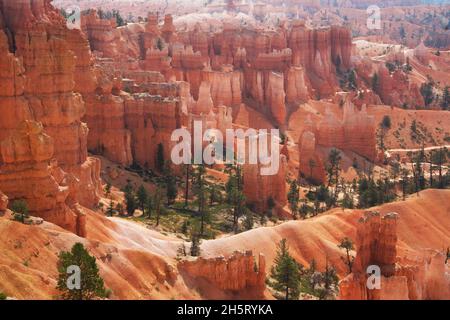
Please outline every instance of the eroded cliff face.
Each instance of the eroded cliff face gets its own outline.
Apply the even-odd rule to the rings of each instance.
[[[18,129],[10,136],[2,141],[0,145],[1,156],[0,171],[0,184],[2,191],[6,193],[10,199],[25,199],[31,215],[39,216],[81,236],[85,236],[86,232],[83,214],[71,210],[69,206],[73,205],[70,193],[73,192],[74,186],[71,177],[60,169],[56,169],[50,163],[54,153],[54,139],[44,133],[42,123],[27,120],[18,125]]]
[[[51,159],[53,167],[58,167],[68,174],[67,180],[72,182],[66,197],[74,204],[78,202],[89,207],[97,203],[100,184],[98,161],[87,158],[87,126],[80,120],[86,110],[82,96],[74,91],[74,75],[77,64],[74,52],[69,49],[73,38],[60,14],[46,0],[22,1],[0,1],[0,50],[2,69],[1,74],[2,80],[0,95],[3,116],[0,121],[1,134],[0,139],[4,147],[2,165],[9,166],[8,173],[0,173],[10,183],[21,184],[26,175],[20,176],[20,162],[38,161],[41,168],[48,166]],[[65,202],[65,198],[49,202],[48,207],[40,207],[44,200],[39,201],[39,196],[45,197],[39,184],[32,184],[24,189],[26,194],[20,195],[1,185],[0,187],[12,201],[21,196],[32,203],[32,210],[38,215],[49,216],[46,212],[56,206],[55,201],[60,204]],[[51,137],[51,143],[45,138],[41,147],[37,144],[7,146],[8,142],[25,139],[20,135],[27,136],[27,131],[22,125],[19,129],[19,134],[14,131],[23,120],[37,121],[42,124],[28,125],[28,130],[32,137]],[[73,223],[51,216],[55,223],[62,225],[73,231],[77,228]],[[17,149],[24,153],[22,159],[12,159],[7,153]],[[35,150],[47,150],[43,159],[40,154],[26,154]],[[45,134],[41,135],[37,128],[42,125]],[[47,168],[41,172],[48,178]],[[59,191],[50,191],[47,193],[56,195]]]
[[[275,32],[251,27],[243,28],[224,23],[220,32],[205,31],[197,27],[181,31],[177,30],[170,15],[165,16],[163,25],[159,25],[157,15],[149,14],[146,24],[133,24],[115,29],[109,20],[101,20],[96,16],[96,12],[92,10],[83,19],[83,28],[93,49],[107,57],[114,58],[115,62],[121,61],[122,67],[161,72],[168,80],[188,81],[194,101],[199,99],[201,83],[208,81],[214,106],[225,105],[229,107],[238,107],[243,100],[264,113],[273,120],[276,125],[283,126],[290,109],[297,104],[312,97],[323,97],[333,95],[338,87],[335,68],[350,69],[351,37],[349,29],[342,27],[311,29],[299,20],[288,28],[282,25]],[[134,54],[135,48],[139,48],[140,54]],[[129,62],[123,61],[123,57],[129,57]]]
[[[2,215],[6,212],[8,204],[9,201],[7,196],[3,193],[0,190],[0,215]]]
[[[214,258],[198,258],[194,260],[183,260],[177,265],[182,274],[186,273],[190,277],[196,279],[202,289],[209,290],[213,287],[231,294],[237,294],[248,299],[259,299],[264,297],[266,273],[266,268],[264,255],[260,254],[257,260],[251,251],[242,252],[238,251],[226,258],[222,256]],[[200,279],[207,282],[203,285]]]
[[[279,157],[279,167],[277,171],[269,175],[262,174],[264,169],[268,169],[269,166],[258,164],[245,163],[243,166],[243,190],[247,203],[257,212],[265,212],[269,209],[274,209],[276,214],[281,216],[285,213],[283,209],[287,202],[287,189],[286,185],[287,163],[286,156],[282,153]]]
[[[300,135],[298,143],[299,147],[299,173],[318,182],[324,182],[326,177],[324,160],[328,157],[320,149],[336,148],[345,151],[351,151],[373,162],[377,161],[378,154],[376,136],[376,124],[373,116],[368,115],[366,105],[363,105],[360,111],[352,102],[349,96],[347,97],[343,106],[343,112],[342,119],[330,109],[326,109],[323,117],[317,125],[312,122],[309,116],[305,121],[304,128]]]
[[[397,252],[397,227],[399,216],[395,213],[389,213],[382,216],[377,211],[368,211],[359,221],[357,230],[356,253],[352,272],[340,282],[340,299],[387,300],[430,299],[445,299],[449,297],[450,281],[446,275],[445,253],[432,250],[417,252],[413,252],[413,256],[398,257]],[[369,266],[379,267],[381,271],[379,287],[369,288],[368,282],[372,283],[367,272]]]

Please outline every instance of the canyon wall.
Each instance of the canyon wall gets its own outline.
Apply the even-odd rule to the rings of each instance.
[[[357,230],[356,249],[356,257],[354,261],[352,273],[340,282],[340,299],[372,300],[445,299],[449,297],[450,291],[450,280],[446,276],[445,253],[432,250],[417,253],[412,256],[397,257],[397,223],[399,216],[395,213],[389,213],[382,216],[376,211],[366,212],[359,222]],[[371,289],[367,285],[370,281],[367,271],[369,266],[376,266],[380,268],[380,287]]]
[[[242,295],[254,299],[259,299],[264,297],[266,273],[266,268],[264,255],[260,254],[257,261],[251,251],[241,252],[237,251],[226,258],[222,256],[214,258],[204,258],[200,257],[193,260],[184,260],[179,263],[178,267],[180,271],[187,274],[194,279],[203,279],[207,281],[209,286],[213,286],[223,291]]]
[[[83,17],[83,29],[91,44],[91,48],[105,57],[114,58],[115,62],[122,61],[121,69],[137,69],[161,72],[167,80],[189,81],[191,94],[196,101],[199,97],[200,84],[205,81],[211,84],[210,92],[215,106],[224,105],[230,107],[238,106],[243,100],[264,113],[273,120],[276,125],[283,126],[291,106],[313,97],[333,95],[337,87],[336,67],[347,69],[351,67],[350,58],[352,45],[350,32],[348,28],[334,26],[329,28],[311,29],[301,21],[295,22],[292,27],[279,26],[276,32],[249,27],[239,27],[224,22],[220,31],[208,32],[196,27],[183,31],[176,30],[171,16],[166,14],[163,25],[159,25],[156,14],[149,14],[146,24],[132,24],[119,28],[114,28],[110,21],[99,19],[93,10]],[[128,57],[128,61],[123,61],[123,57]]]
[[[264,213],[267,209],[275,209],[275,212],[280,216],[284,213],[283,208],[287,203],[287,189],[286,185],[287,163],[286,156],[281,153],[279,160],[279,169],[271,175],[263,175],[261,169],[269,167],[261,164],[251,164],[247,162],[243,166],[243,192],[246,198],[246,201],[255,212]]]
[[[368,115],[366,105],[363,105],[360,110],[354,105],[349,97],[347,97],[343,106],[343,115],[341,119],[329,109],[325,109],[325,114],[316,127],[309,116],[305,121],[305,125],[298,142],[300,163],[299,164],[299,173],[317,182],[324,182],[326,177],[325,171],[327,155],[325,151],[330,148],[336,148],[345,151],[351,151],[373,162],[377,161],[378,151],[377,152],[376,124],[373,116]]]
[[[73,231],[82,228],[72,221],[68,221],[59,214],[47,214],[51,207],[61,207],[66,201],[73,207],[77,202],[87,206],[93,206],[97,203],[101,185],[99,177],[100,172],[98,160],[87,157],[87,142],[88,128],[81,120],[86,108],[81,95],[74,91],[74,77],[77,59],[70,47],[72,37],[58,11],[51,6],[49,1],[43,0],[31,1],[0,1],[0,35],[1,75],[0,104],[2,108],[2,116],[0,121],[2,148],[2,165],[9,168],[2,172],[3,182],[0,187],[12,201],[21,197],[30,202],[31,211]],[[23,187],[24,194],[20,194],[9,188],[4,188],[3,183],[10,185],[21,185],[28,176],[34,173],[50,183],[47,190],[38,183],[30,183]],[[51,161],[52,168],[57,167],[65,172],[63,182],[71,185],[68,191],[60,190],[59,186],[49,176],[48,167]],[[28,165],[37,161],[39,169],[35,172]],[[54,198],[41,208],[47,194]],[[10,152],[19,151],[23,153],[19,158],[11,156]],[[45,152],[41,154],[26,153],[35,151]],[[25,125],[20,124],[25,120],[31,120]],[[21,168],[22,163],[29,167]]]

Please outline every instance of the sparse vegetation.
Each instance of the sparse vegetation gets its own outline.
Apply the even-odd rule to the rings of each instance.
[[[350,238],[344,237],[346,238],[343,238],[338,246],[340,249],[344,249],[346,254],[345,257],[340,258],[344,261],[348,268],[348,274],[352,273],[353,264],[354,262],[354,258],[350,253],[354,248],[353,242]]]
[[[69,252],[64,251],[60,253],[57,267],[59,275],[58,277],[57,288],[60,292],[60,297],[65,300],[89,300],[107,297],[108,291],[105,289],[103,279],[100,277],[98,268],[95,257],[91,256],[81,243],[76,243]],[[74,280],[74,287],[69,289],[68,284],[73,282],[71,276],[68,272],[70,266],[75,266],[79,268],[80,271],[79,276],[80,276],[79,287],[77,288],[76,280]]]
[[[11,206],[11,211],[13,212],[14,218],[17,221],[21,221],[19,222],[25,223],[25,219],[30,215],[28,215],[29,211],[28,206],[25,200],[14,200]]]

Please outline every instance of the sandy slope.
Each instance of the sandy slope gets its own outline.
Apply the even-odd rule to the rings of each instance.
[[[336,245],[344,236],[355,238],[357,221],[363,210],[347,210],[335,209],[317,217],[304,221],[291,221],[272,228],[259,228],[235,236],[205,242],[202,247],[204,253],[208,255],[228,254],[235,250],[251,249],[255,252],[261,252],[266,255],[269,266],[275,255],[277,242],[283,238],[287,238],[291,248],[291,252],[300,263],[307,263],[314,258],[318,263],[319,267],[324,267],[327,255],[331,263],[336,265],[340,273],[345,272],[345,267],[340,259],[341,253]],[[428,190],[420,192],[419,197],[415,195],[403,202],[397,202],[374,208],[382,213],[395,212],[399,213],[399,238],[398,255],[417,255],[420,250],[430,248],[441,250],[450,246],[450,190]]]
[[[177,239],[162,235],[133,222],[117,218],[109,219],[88,210],[88,239],[82,239],[48,222],[38,226],[28,226],[9,220],[8,216],[0,217],[0,290],[18,298],[49,299],[55,294],[57,254],[62,250],[67,250],[76,242],[83,242],[97,258],[106,286],[114,291],[113,298],[130,299],[153,299],[164,298],[168,299],[199,298],[195,290],[196,285],[182,277],[177,271],[174,256],[180,243]],[[341,276],[345,271],[337,244],[345,236],[354,238],[356,230],[355,226],[362,211],[336,209],[315,218],[304,221],[290,221],[274,227],[257,229],[229,237],[202,242],[203,256],[227,255],[236,250],[252,250],[256,253],[263,252],[270,267],[275,254],[277,242],[282,238],[288,238],[292,253],[299,262],[306,264],[313,258],[318,262],[319,268],[323,267],[327,255],[331,263],[336,265]],[[450,244],[450,190],[428,190],[420,193],[419,197],[413,195],[406,202],[398,202],[382,206],[378,209],[383,213],[394,211],[399,213],[399,255],[415,256],[424,248],[442,249]]]

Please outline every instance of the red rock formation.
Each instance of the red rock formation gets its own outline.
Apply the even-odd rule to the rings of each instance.
[[[170,43],[176,41],[177,37],[176,34],[176,30],[173,24],[173,19],[171,15],[167,14],[164,18],[164,23],[161,29],[161,34],[164,39],[166,43]]]
[[[126,127],[131,131],[131,149],[134,161],[143,166],[154,169],[158,143],[163,146],[164,154],[164,159],[170,159],[171,148],[174,144],[171,140],[171,135],[174,130],[181,127],[181,102],[178,98],[162,97],[158,95],[141,94],[137,94],[130,97],[125,97],[125,121]]]
[[[305,128],[301,135],[298,143],[299,149],[299,175],[302,175],[315,182],[324,182],[326,178],[325,166],[323,162],[323,158],[317,149],[317,143],[312,121],[309,116],[305,122]]]
[[[84,236],[85,232],[82,215],[74,213],[66,204],[70,192],[69,177],[64,172],[60,171],[60,184],[53,176],[49,164],[54,152],[54,139],[44,133],[42,124],[32,121],[26,121],[21,123],[16,132],[1,142],[0,185],[2,191],[6,193],[11,201],[18,199],[25,199],[31,215],[41,217],[77,234]]]
[[[327,109],[325,116],[318,126],[317,131],[317,144],[326,147],[333,147],[345,150],[350,150],[363,156],[375,162],[377,156],[376,141],[376,125],[373,117],[368,115],[364,105],[360,111],[358,111],[348,97],[343,107],[343,117],[342,121],[338,119],[336,115]]]
[[[397,70],[391,75],[388,69],[383,64],[379,70],[379,88],[377,92],[384,104],[402,107],[406,104],[409,108],[424,107],[424,101],[418,86],[409,79],[408,75],[401,70]]]
[[[58,11],[50,6],[49,1],[22,1],[18,2],[2,1],[0,16],[4,22],[0,38],[2,59],[6,64],[4,76],[15,81],[15,90],[8,89],[5,93],[6,104],[11,110],[7,112],[12,115],[0,123],[0,127],[6,130],[0,138],[10,135],[14,127],[13,122],[28,119],[42,122],[45,132],[54,139],[54,156],[62,168],[70,174],[74,174],[73,180],[77,182],[78,190],[83,199],[92,199],[84,205],[93,206],[97,200],[97,190],[92,189],[100,183],[94,183],[80,179],[87,172],[94,172],[90,166],[94,163],[87,160],[87,126],[79,120],[84,114],[84,104],[80,94],[74,93],[74,77],[76,66],[81,71],[86,65],[81,60],[86,57],[80,54],[78,66],[74,54],[69,48],[76,42],[76,36],[66,28],[65,23]],[[3,31],[8,35],[9,48],[14,54],[8,52]],[[17,12],[21,10],[20,19],[13,18]],[[15,57],[20,58],[21,64]],[[95,179],[99,182],[99,175]],[[5,61],[2,56],[7,56]]]
[[[356,250],[357,254],[353,266],[353,272],[340,282],[340,299],[358,299],[383,300],[400,299],[404,300],[413,299],[446,299],[450,293],[450,282],[445,275],[445,258],[443,253],[435,252],[424,252],[423,258],[414,260],[397,257],[397,224],[398,214],[390,213],[381,217],[378,212],[366,212],[359,222],[357,233]],[[377,266],[381,269],[380,288],[370,289],[367,285],[369,275],[367,271],[368,266]]]
[[[286,117],[285,95],[284,84],[284,79],[282,74],[271,72],[269,75],[266,93],[267,97],[266,99],[270,107],[271,113],[275,120],[277,124],[281,125],[285,123]]]
[[[246,197],[247,203],[252,206],[255,212],[264,213],[269,207],[269,198],[274,202],[277,214],[282,215],[283,213],[283,208],[287,202],[286,177],[286,168],[287,164],[285,155],[280,154],[279,170],[273,175],[262,175],[261,172],[262,164],[251,164],[247,162],[243,166],[243,191]]]
[[[2,215],[7,210],[8,202],[9,201],[7,196],[0,191],[0,215]]]
[[[204,71],[202,74],[202,80],[207,81],[211,84],[211,96],[214,102],[215,106],[221,105],[232,106],[239,106],[242,102],[243,74],[239,71],[227,70],[224,67],[221,72],[217,71]]]
[[[87,14],[82,16],[81,25],[82,29],[86,34],[89,40],[92,51],[97,51],[102,52],[103,56],[112,58],[117,57],[118,53],[118,44],[120,35],[118,31],[113,27],[115,27],[112,21],[107,19],[101,19],[99,18],[96,10],[90,10]]]
[[[215,287],[221,290],[228,291],[245,295],[249,298],[259,299],[264,296],[266,272],[264,255],[259,255],[257,264],[253,255],[252,251],[242,252],[236,252],[229,257],[205,258],[200,257],[195,260],[184,260],[180,262],[178,266],[181,271],[185,272],[190,276],[196,279],[200,278],[208,281],[208,285]]]

